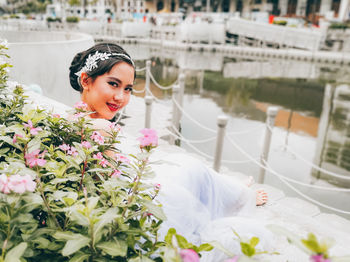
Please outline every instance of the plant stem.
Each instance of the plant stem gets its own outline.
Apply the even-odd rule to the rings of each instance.
[[[127,210],[127,207],[133,200],[136,193],[142,176],[145,168],[146,167],[147,159],[142,161],[141,167],[136,178],[136,182],[132,189],[131,195],[129,196],[127,205],[124,209],[122,215],[124,217]]]
[[[82,172],[82,175],[80,183],[80,189],[82,189],[82,187],[84,176],[86,170],[87,164],[87,160],[86,161],[85,159],[84,164]]]
[[[37,180],[37,184],[39,184],[40,192],[42,198],[44,202],[45,206],[47,209],[49,214],[53,219],[57,227],[61,230],[62,230],[62,229],[51,209],[44,194],[44,191],[43,186],[39,177],[37,177],[36,182]]]

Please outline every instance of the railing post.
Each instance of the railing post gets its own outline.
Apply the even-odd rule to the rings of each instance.
[[[178,101],[180,106],[183,107],[183,101],[185,86],[185,75],[182,71],[179,75],[179,94]],[[181,118],[181,113],[179,110],[179,114],[178,117]]]
[[[150,93],[150,80],[151,66],[151,62],[152,61],[148,60],[146,62],[146,74],[145,85],[146,95],[149,95]]]
[[[268,107],[267,112],[267,116],[265,134],[264,141],[263,150],[260,157],[260,161],[261,165],[265,167],[268,159],[269,152],[271,140],[273,125],[274,127],[275,118],[278,112],[278,108],[276,107]],[[265,168],[261,167],[258,179],[258,183],[262,184],[263,183],[264,183],[265,172]]]
[[[172,109],[172,129],[171,127],[172,132],[176,134],[179,130],[179,122],[180,118],[178,117],[179,113],[179,110],[176,104],[176,102],[179,103],[179,95],[180,89],[179,85],[174,85],[172,89],[173,108]],[[171,135],[170,144],[175,144],[175,142],[176,138],[172,136]]]
[[[225,135],[225,131],[228,120],[228,117],[223,115],[219,116],[218,115],[217,122],[218,128],[216,142],[216,147],[215,154],[214,158],[213,169],[218,172],[220,171],[221,159],[222,155],[223,145]]]
[[[145,114],[145,128],[150,128],[151,126],[151,116],[152,106],[153,98],[150,96],[145,96],[145,103],[146,107]]]

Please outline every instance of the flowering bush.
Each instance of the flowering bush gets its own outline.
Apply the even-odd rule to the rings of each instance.
[[[161,186],[146,181],[154,175],[147,162],[152,150],[157,144],[153,130],[152,143],[147,145],[141,143],[140,154],[125,156],[116,148],[120,127],[112,124],[109,136],[104,137],[97,131],[91,128],[91,124],[86,117],[85,104],[77,103],[72,122],[41,109],[34,108],[25,103],[26,98],[21,87],[16,86],[11,88],[6,85],[6,66],[1,66],[0,71],[0,205],[0,242],[1,252],[0,261],[146,261],[167,261],[167,254],[175,254],[174,258],[180,258],[176,247],[158,239],[158,229],[166,218],[156,198]]]

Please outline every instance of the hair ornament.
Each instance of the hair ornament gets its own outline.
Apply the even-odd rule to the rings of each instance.
[[[80,77],[82,72],[88,72],[94,69],[98,68],[98,66],[97,62],[100,60],[102,61],[107,60],[112,56],[116,56],[123,57],[130,61],[133,66],[134,67],[135,67],[134,63],[131,58],[127,55],[122,53],[109,53],[103,52],[105,53],[99,53],[101,52],[97,51],[92,55],[90,53],[87,59],[86,58],[85,65],[79,71],[74,74],[79,77]]]

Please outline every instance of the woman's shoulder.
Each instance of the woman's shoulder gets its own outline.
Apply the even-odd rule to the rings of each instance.
[[[103,119],[99,119],[95,118],[97,119],[90,119],[90,123],[92,124],[93,129],[99,130],[99,129],[101,130],[110,131],[112,122],[108,121],[110,120]]]

